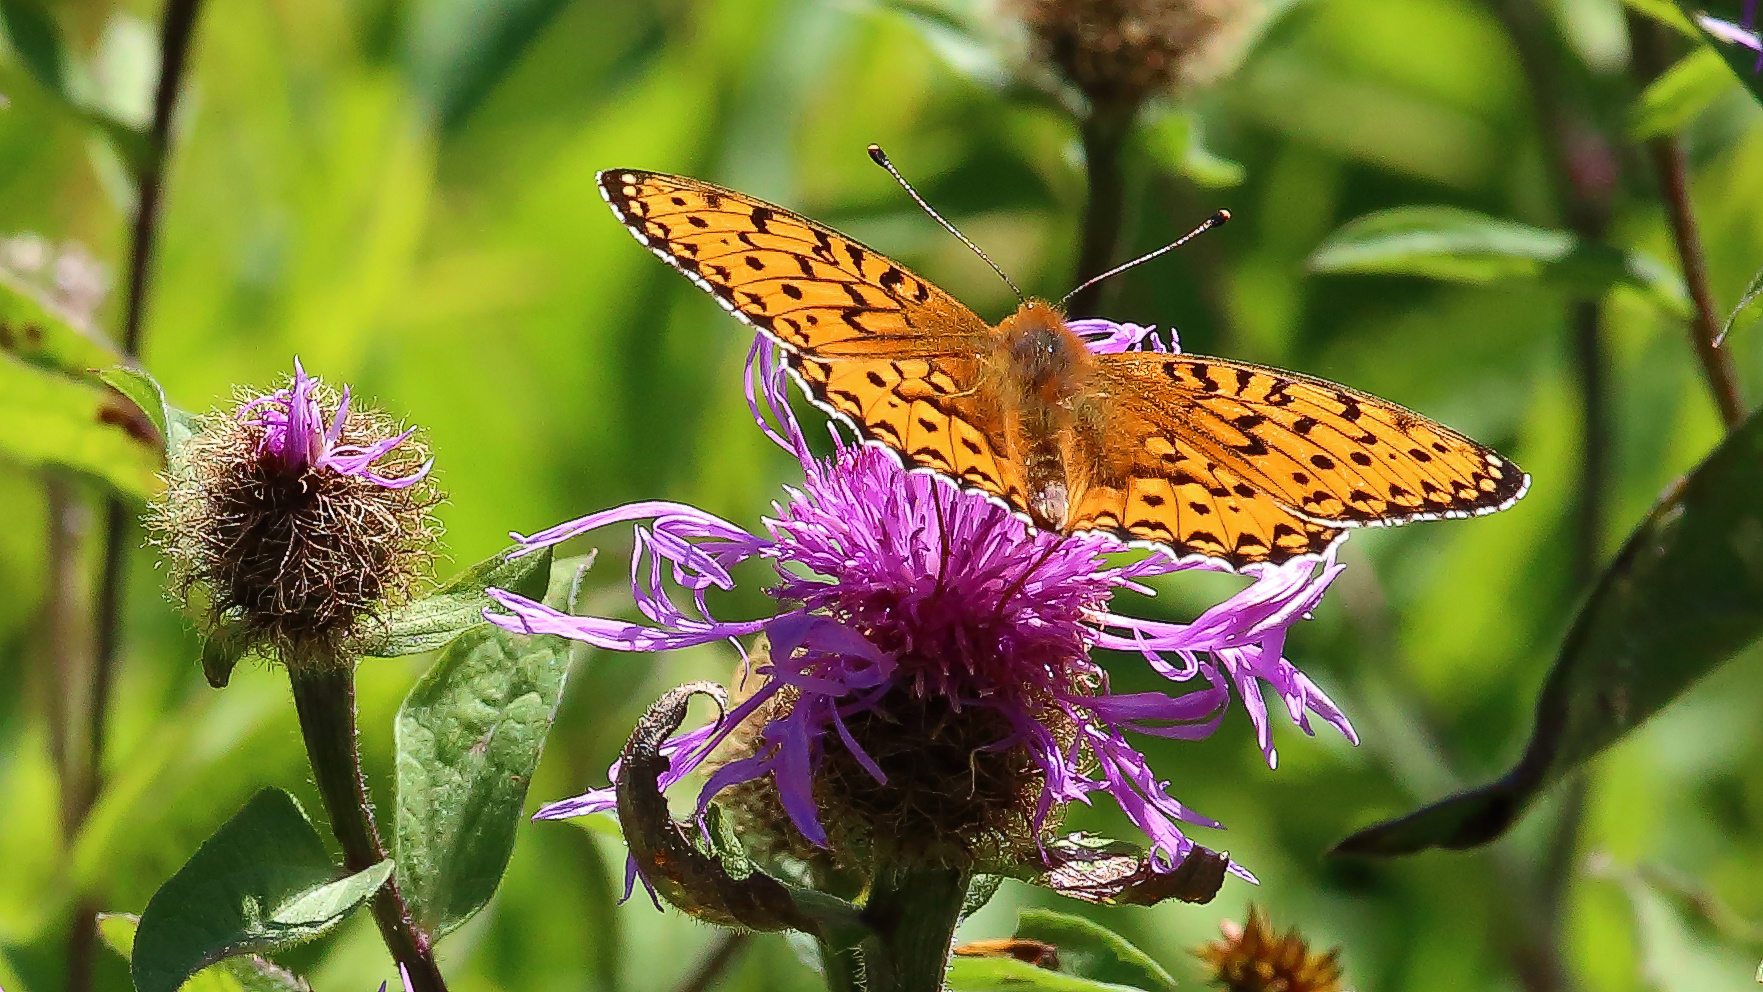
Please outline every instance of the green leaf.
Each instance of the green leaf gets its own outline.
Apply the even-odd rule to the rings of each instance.
[[[1603,575],[1571,626],[1539,699],[1533,735],[1518,766],[1497,782],[1454,796],[1397,820],[1366,829],[1341,842],[1335,852],[1379,856],[1411,853],[1434,847],[1460,849],[1486,844],[1513,826],[1543,790],[1632,731],[1696,681],[1763,635],[1763,500],[1763,414],[1753,415],[1650,512]]]
[[[1630,137],[1636,140],[1673,136],[1734,85],[1732,76],[1719,52],[1708,46],[1703,46],[1690,53],[1645,88],[1629,111],[1628,130]]]
[[[1107,983],[1047,969],[1010,958],[976,957],[957,956],[951,961],[947,976],[948,992],[1125,992],[1139,987]]]
[[[77,379],[92,380],[91,370],[121,364],[122,355],[82,319],[60,308],[29,282],[23,274],[0,266],[0,351],[8,352],[27,363]]]
[[[1199,122],[1191,113],[1169,112],[1147,122],[1139,129],[1141,140],[1152,157],[1171,171],[1206,189],[1229,189],[1240,185],[1246,180],[1246,170],[1240,163],[1218,156],[1205,147]]]
[[[69,84],[69,57],[58,26],[49,10],[36,0],[0,0],[0,24],[4,25],[8,41],[33,78],[48,91],[68,102],[73,102]]]
[[[1664,992],[1697,992],[1733,983],[1733,977],[1747,973],[1759,947],[1758,929],[1735,914],[1710,892],[1690,881],[1653,866],[1621,867],[1601,857],[1592,864],[1591,873],[1619,884],[1633,911],[1640,977],[1648,987]]]
[[[1707,15],[1697,14],[1692,20],[1701,38],[1709,43],[1731,72],[1756,100],[1763,103],[1763,75],[1757,71],[1758,54],[1755,50],[1722,37],[1714,28],[1722,31],[1737,28],[1744,22],[1744,11],[1740,2],[1716,2],[1698,5],[1706,8]],[[1710,24],[1708,14],[1726,24]],[[1750,27],[1750,33],[1755,34],[1755,24]]]
[[[1669,26],[1688,38],[1699,38],[1700,36],[1695,26],[1678,6],[1670,0],[1624,0],[1624,5]]]
[[[545,596],[553,559],[550,549],[519,555],[521,548],[512,548],[477,563],[454,577],[437,591],[396,610],[388,617],[384,636],[363,654],[378,657],[393,657],[441,649],[466,629],[485,623],[482,611],[493,604],[484,591],[488,588],[502,588],[534,600]]]
[[[1158,992],[1175,989],[1176,981],[1162,966],[1121,936],[1086,918],[1042,909],[1028,909],[1021,912],[1014,936],[1019,939],[1035,940],[1055,946],[1058,950],[1060,970],[1086,979]]]
[[[8,354],[0,353],[0,455],[28,465],[56,464],[100,479],[125,496],[141,500],[158,489],[157,473],[161,465],[160,443],[150,421],[106,388],[75,381],[29,366]]]
[[[516,66],[528,45],[566,4],[561,0],[442,0],[418,5],[412,9],[404,59],[412,89],[430,103],[445,126],[452,128],[463,121],[479,101]]]
[[[131,957],[136,992],[175,992],[192,974],[228,956],[287,947],[323,935],[383,886],[394,869],[389,860],[340,879],[318,835],[295,800],[282,790],[264,789],[223,826],[153,895],[142,915]]]
[[[169,436],[170,411],[162,389],[152,376],[141,370],[120,365],[98,371],[99,378],[120,393],[144,413],[162,438]]]
[[[1420,206],[1394,208],[1369,214],[1348,222],[1324,240],[1307,261],[1311,270],[1319,273],[1404,275],[1480,285],[1506,279],[1540,279],[1562,287],[1598,292],[1620,283],[1639,289],[1672,314],[1688,314],[1687,292],[1674,273],[1646,255],[1583,242],[1569,232],[1536,227],[1452,207]]]
[[[479,620],[478,624],[454,639],[404,700],[396,720],[397,786],[396,855],[399,885],[419,925],[437,938],[457,927],[488,902],[506,869],[529,784],[561,698],[572,655],[570,642],[560,637],[516,635]],[[523,582],[542,581],[549,571],[549,550],[517,560],[530,570]]]
[[[184,983],[179,992],[311,992],[311,987],[304,980],[257,955],[241,955],[224,960],[199,971]],[[132,914],[99,914],[99,931],[104,943],[127,961],[131,956],[140,917]]]

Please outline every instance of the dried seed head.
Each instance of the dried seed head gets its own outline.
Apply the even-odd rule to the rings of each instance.
[[[430,511],[441,499],[428,475],[431,463],[413,429],[403,431],[378,411],[351,410],[346,387],[340,398],[297,364],[290,385],[264,396],[241,395],[235,411],[210,415],[172,457],[165,492],[149,510],[149,525],[169,564],[171,596],[187,604],[209,635],[243,651],[258,651],[299,671],[310,666],[347,664],[387,607],[399,604],[429,571],[438,527]]]
[[[1051,63],[1096,106],[1135,107],[1146,98],[1164,90],[1190,88],[1211,81],[1226,71],[1258,20],[1261,6],[1254,0],[1010,0],[1032,33],[1037,54]]]
[[[1221,924],[1222,938],[1193,952],[1210,968],[1212,984],[1232,992],[1341,992],[1338,948],[1323,954],[1312,954],[1302,936],[1295,928],[1282,936],[1275,935],[1265,911],[1251,904],[1246,923],[1240,926],[1229,920]]]

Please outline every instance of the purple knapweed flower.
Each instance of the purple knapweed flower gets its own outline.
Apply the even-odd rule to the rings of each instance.
[[[326,426],[315,392],[322,385],[318,379],[306,375],[298,357],[294,358],[295,377],[290,385],[245,403],[236,415],[241,422],[262,430],[257,450],[266,463],[291,473],[327,471],[360,478],[380,487],[395,489],[411,486],[425,478],[432,468],[433,458],[425,459],[419,468],[401,477],[389,478],[373,471],[370,466],[410,439],[416,428],[363,445],[338,443],[348,416],[350,401],[350,388],[345,384],[330,424]]]
[[[633,598],[646,621],[570,616],[502,590],[489,593],[508,612],[488,617],[509,630],[560,635],[614,650],[659,651],[765,634],[766,650],[748,661],[758,686],[720,721],[674,737],[662,748],[670,763],[659,784],[665,789],[701,767],[712,769],[698,799],[700,816],[720,792],[751,783],[768,783],[800,838],[823,847],[831,843],[816,779],[833,750],[849,756],[875,791],[899,786],[900,762],[874,753],[904,732],[900,700],[932,701],[938,713],[983,717],[993,736],[975,742],[973,753],[1026,749],[1036,791],[1025,814],[1037,843],[1062,807],[1107,792],[1150,841],[1152,867],[1168,871],[1193,848],[1181,825],[1220,826],[1179,803],[1131,741],[1134,734],[1191,740],[1211,735],[1223,718],[1233,686],[1245,705],[1269,766],[1277,764],[1263,684],[1308,734],[1313,714],[1357,742],[1347,719],[1319,688],[1282,655],[1286,630],[1314,607],[1341,566],[1329,556],[1253,568],[1254,583],[1185,624],[1133,617],[1112,608],[1116,591],[1148,592],[1145,579],[1222,565],[1133,552],[1103,534],[1064,536],[1030,527],[1000,505],[903,467],[891,451],[835,437],[830,459],[815,458],[787,402],[779,358],[772,346],[757,344],[749,360],[748,400],[761,429],[799,460],[805,477],[753,532],[690,505],[639,501],[515,539],[534,550],[611,524],[637,522],[631,577]],[[754,558],[772,562],[777,614],[749,620],[718,619],[705,602],[709,588],[730,589],[734,565]],[[1182,691],[1114,693],[1090,652],[1097,648],[1135,653]],[[1144,327],[1093,320],[1070,324],[1097,352],[1163,346]],[[536,818],[562,818],[616,809],[613,789],[603,788],[541,808]],[[734,757],[719,751],[743,725],[748,739]],[[878,734],[861,729],[885,709]]]
[[[149,521],[169,563],[172,595],[194,608],[206,634],[242,651],[258,650],[295,668],[352,664],[355,652],[375,637],[375,618],[403,600],[430,569],[436,527],[430,511],[440,498],[429,477],[433,464],[420,440],[376,410],[352,408],[347,387],[338,396],[295,360],[292,381],[266,394],[240,395],[236,408],[199,418],[189,437],[173,447],[166,472],[167,490],[152,506]],[[211,681],[223,684],[226,672],[210,672]]]

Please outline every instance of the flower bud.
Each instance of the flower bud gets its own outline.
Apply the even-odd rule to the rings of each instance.
[[[289,385],[261,396],[241,395],[236,410],[205,416],[190,439],[175,450],[166,473],[167,488],[150,509],[148,522],[169,566],[171,595],[187,605],[206,635],[236,652],[254,651],[285,663],[296,674],[313,666],[345,665],[387,609],[407,599],[414,585],[429,572],[438,526],[430,511],[441,499],[429,476],[432,463],[413,428],[403,430],[378,411],[352,409],[347,388],[339,396],[296,363]]]
[[[1037,54],[1048,61],[1094,105],[1135,106],[1158,92],[1204,84],[1225,72],[1261,13],[1256,0],[1014,0],[1014,4],[1032,33]]]
[[[1341,992],[1338,949],[1323,953],[1311,953],[1301,934],[1295,928],[1282,936],[1275,933],[1264,910],[1251,904],[1245,924],[1239,925],[1229,920],[1220,925],[1222,938],[1193,952],[1210,968],[1212,984],[1231,992]]]

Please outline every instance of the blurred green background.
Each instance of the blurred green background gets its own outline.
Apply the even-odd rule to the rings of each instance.
[[[163,237],[146,317],[143,359],[177,406],[202,411],[290,374],[291,360],[428,429],[446,491],[447,573],[504,547],[505,537],[639,497],[685,500],[753,526],[794,470],[747,419],[739,375],[750,333],[632,242],[600,201],[593,173],[624,165],[694,175],[784,203],[904,260],[995,321],[1014,305],[1007,289],[908,201],[863,152],[878,141],[927,196],[1031,292],[1056,298],[1069,289],[1085,189],[1075,125],[1053,102],[1022,96],[1022,31],[991,5],[741,0],[228,0],[203,7],[171,160]],[[1392,398],[1498,447],[1533,474],[1531,495],[1496,517],[1355,534],[1341,553],[1349,568],[1288,650],[1343,706],[1365,739],[1357,750],[1329,731],[1310,741],[1276,714],[1280,769],[1266,769],[1240,706],[1209,742],[1146,744],[1176,796],[1230,828],[1198,837],[1251,867],[1261,886],[1232,881],[1213,905],[1088,910],[1197,983],[1188,952],[1253,899],[1322,946],[1341,946],[1350,988],[1370,990],[1543,989],[1550,955],[1585,989],[1743,988],[1763,947],[1742,920],[1763,920],[1763,669],[1752,656],[1726,668],[1594,767],[1584,821],[1570,854],[1553,854],[1555,803],[1489,850],[1374,863],[1324,857],[1348,832],[1504,770],[1527,734],[1534,697],[1578,597],[1583,403],[1565,292],[1533,281],[1461,287],[1411,278],[1316,276],[1305,259],[1342,222],[1390,205],[1447,203],[1546,227],[1565,225],[1534,84],[1505,8],[1475,0],[1312,0],[1269,10],[1233,74],[1154,108],[1129,151],[1127,250],[1161,245],[1222,205],[1237,222],[1117,281],[1105,303],[1113,318],[1178,328],[1185,348],[1299,369]],[[76,836],[65,836],[47,726],[62,682],[52,630],[44,468],[0,460],[0,986],[11,992],[61,989],[76,892],[108,910],[139,912],[154,889],[259,787],[280,785],[319,814],[283,674],[249,662],[217,693],[202,680],[198,641],[163,596],[152,551],[133,554],[103,796]],[[681,981],[716,933],[638,898],[618,907],[623,852],[605,832],[567,821],[525,826],[495,903],[439,950],[455,990],[668,990]],[[1670,480],[1702,458],[1722,432],[1678,317],[1623,287],[1602,296],[1611,464],[1595,540],[1606,558]],[[118,278],[132,206],[116,155],[10,57],[0,73],[0,229],[84,246]],[[528,805],[599,786],[634,717],[664,686],[728,673],[729,650],[663,656],[590,654],[572,682]],[[1763,257],[1763,116],[1734,80],[1684,131],[1718,304],[1730,307]],[[52,6],[92,97],[126,119],[146,119],[159,12],[155,3],[72,0]],[[1595,93],[1631,94],[1624,11],[1610,0],[1552,0],[1535,9],[1560,71]],[[1645,162],[1613,118],[1610,241],[1674,260]],[[371,989],[395,973],[363,913],[337,935],[283,957],[323,991]],[[388,783],[393,712],[426,658],[364,664],[360,712],[370,776]],[[816,987],[782,937],[760,936],[737,959],[724,988]],[[1239,582],[1190,575],[1128,610],[1185,619]],[[75,595],[89,595],[99,533],[97,485],[59,474],[77,488]],[[961,931],[965,940],[1008,935],[1016,908],[1053,899],[1012,883]],[[599,609],[617,608],[630,536],[607,532],[592,581]],[[1762,388],[1763,333],[1739,332],[1734,352],[1751,394]],[[101,948],[97,988],[126,989],[124,961]],[[1717,899],[1739,922],[1713,928],[1685,900]],[[1151,688],[1142,663],[1118,658],[1117,687]],[[1115,811],[1077,812],[1074,825],[1124,830]],[[750,585],[722,608],[751,616],[766,604]],[[103,328],[121,319],[115,291],[95,314]],[[1558,911],[1545,897],[1552,869],[1565,880]]]

